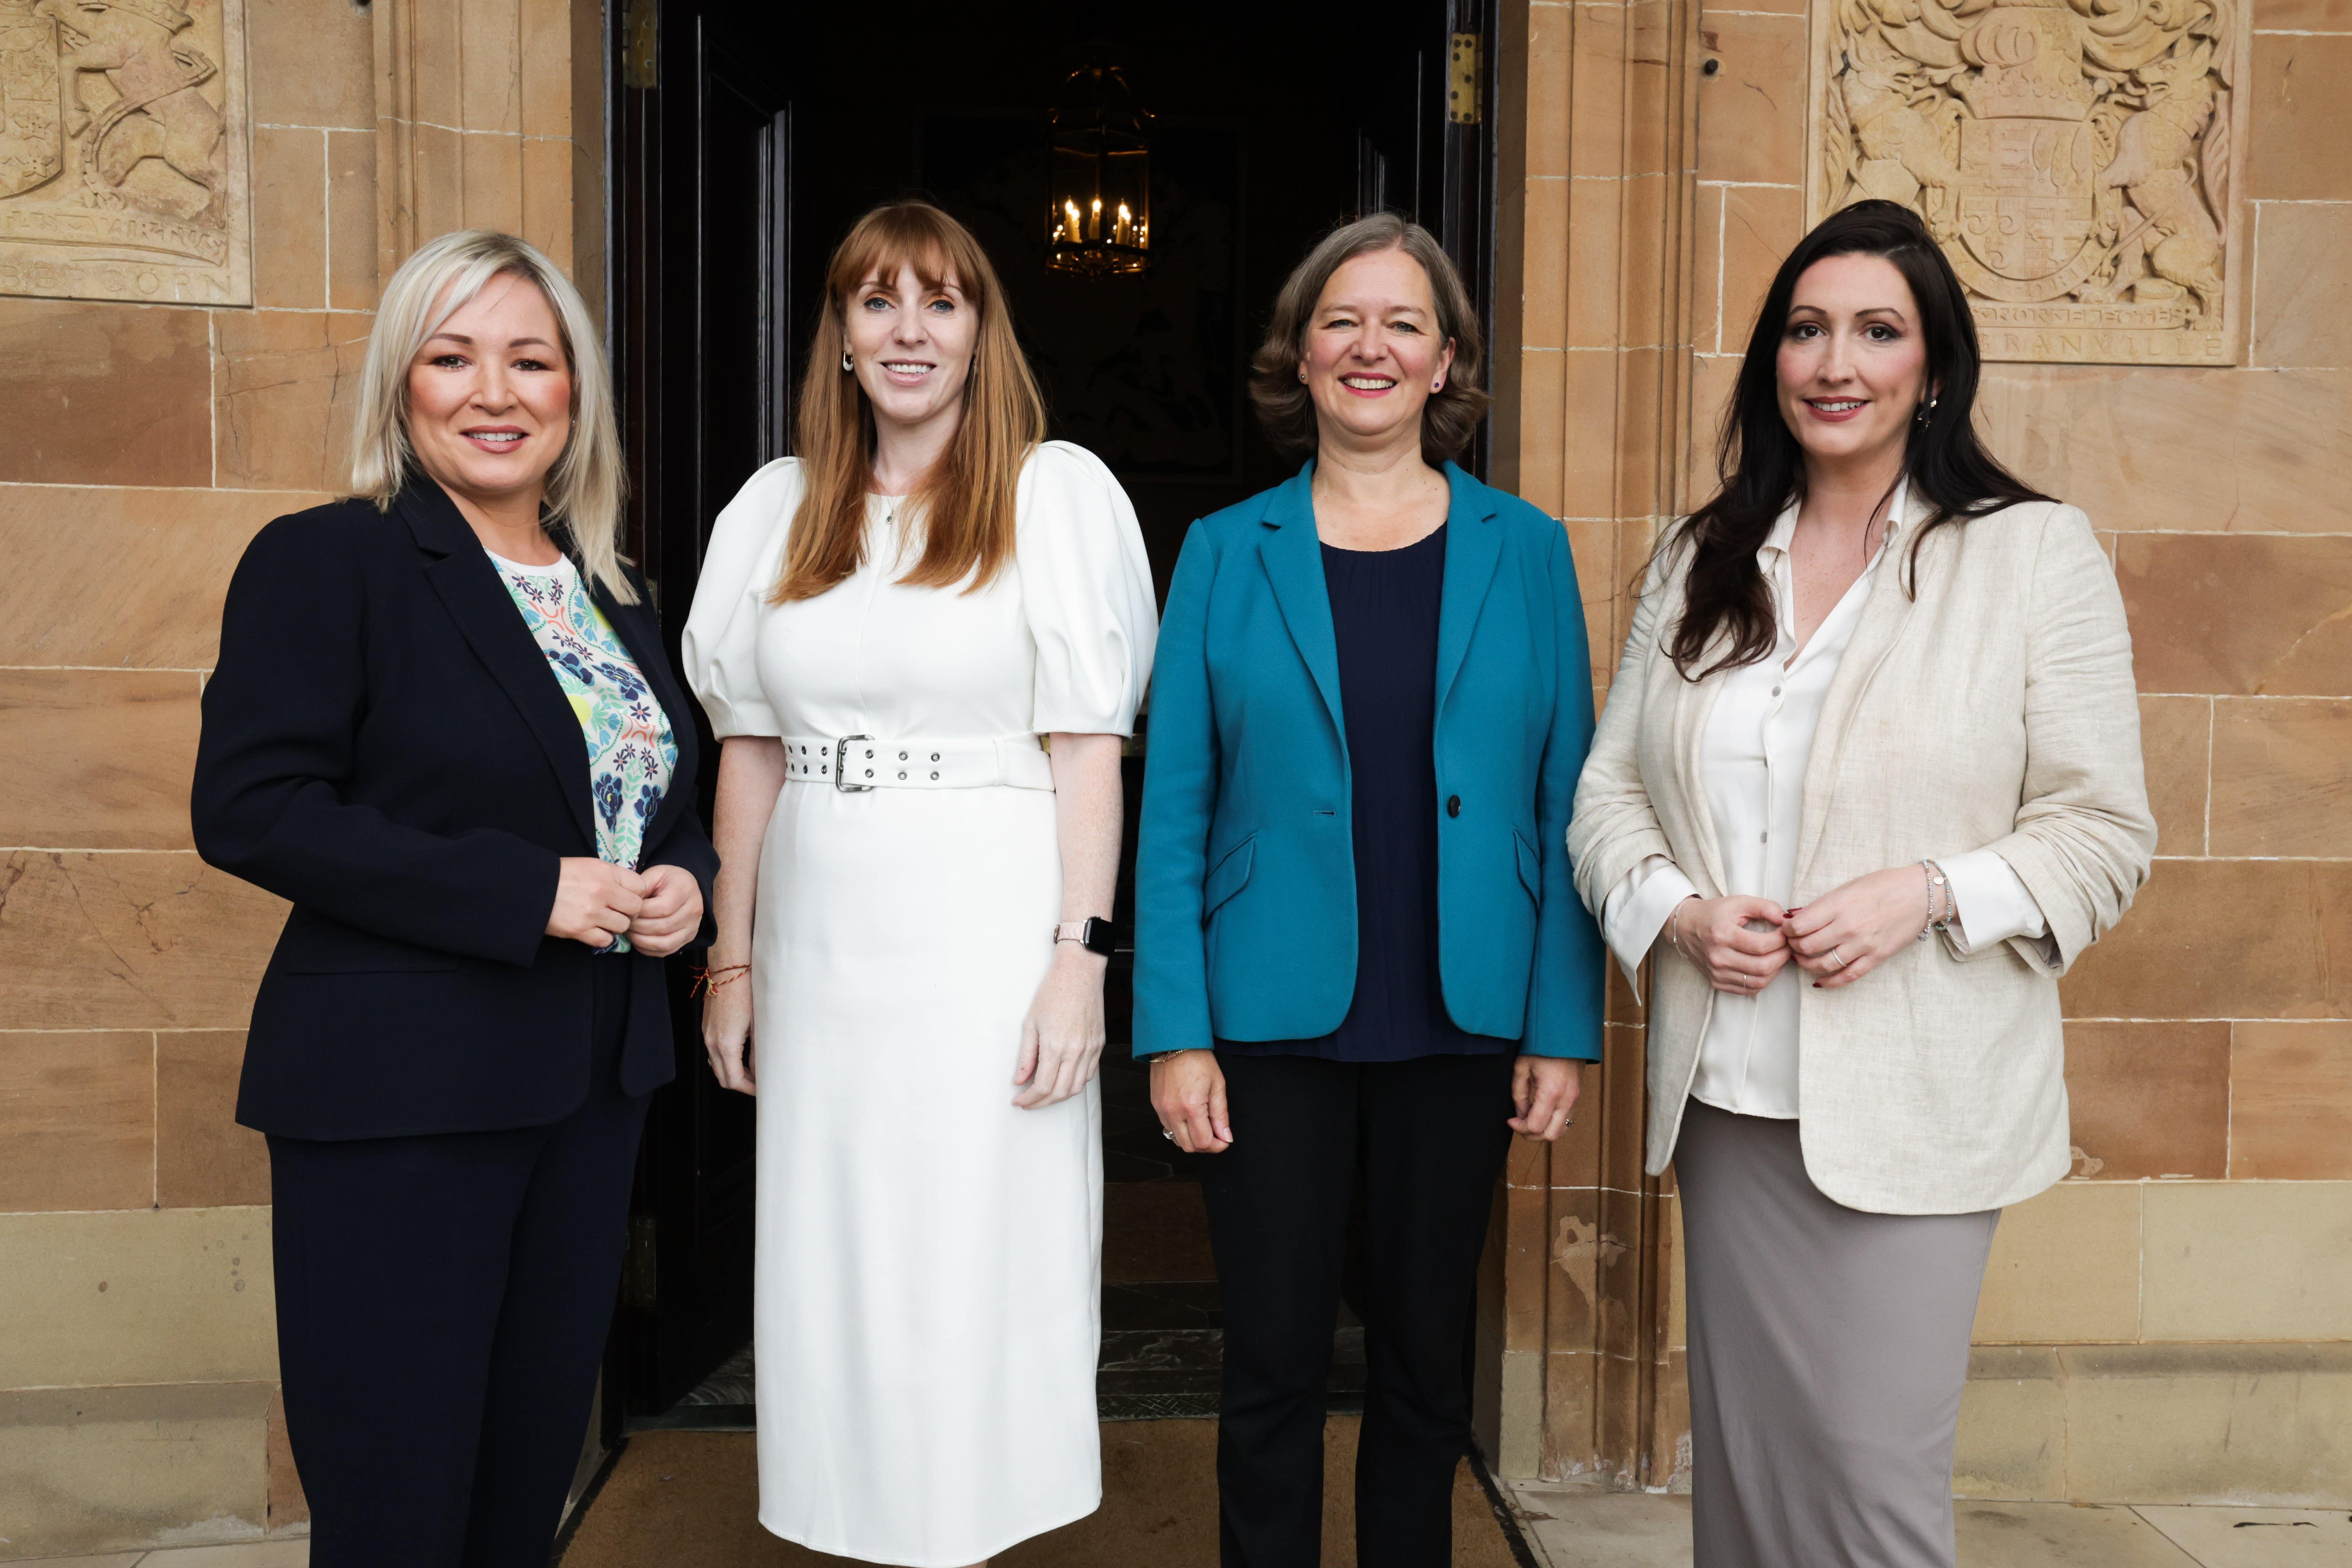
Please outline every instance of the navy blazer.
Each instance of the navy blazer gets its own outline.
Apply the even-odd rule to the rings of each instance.
[[[576,1110],[590,1090],[593,964],[626,964],[631,981],[620,1081],[634,1095],[667,1083],[676,1072],[663,962],[642,954],[598,956],[583,943],[545,936],[562,858],[596,855],[586,744],[573,710],[473,530],[436,484],[416,477],[386,511],[349,500],[275,520],[249,545],[228,587],[216,668],[206,685],[192,805],[194,841],[204,859],[294,904],[254,1003],[236,1120],[272,1135],[331,1140],[546,1125]],[[672,672],[642,580],[637,605],[593,593],[668,715],[679,758],[644,841],[643,865],[675,864],[697,877],[708,905],[719,859],[697,815],[695,720]]]
[[[1358,954],[1351,768],[1394,764],[1350,755],[1344,729],[1337,647],[1311,501],[1312,462],[1286,484],[1192,524],[1173,576],[1156,653],[1137,876],[1136,1052],[1142,1055],[1236,1040],[1315,1039],[1337,1028],[1353,1000]],[[1530,1054],[1600,1058],[1605,955],[1598,931],[1572,888],[1564,842],[1571,800],[1594,728],[1590,655],[1577,581],[1561,525],[1528,503],[1481,483],[1447,463],[1451,496],[1438,638],[1433,757],[1437,784],[1439,973],[1446,1011],[1464,1030],[1520,1041]]]

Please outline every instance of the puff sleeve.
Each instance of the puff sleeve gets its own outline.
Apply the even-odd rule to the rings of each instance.
[[[1149,563],[1133,505],[1105,465],[1085,448],[1059,441],[1042,444],[1024,468],[1019,498],[1017,553],[1024,613],[1036,649],[1032,728],[1034,732],[1129,734],[1150,673],[1158,618]]]
[[[782,736],[780,721],[761,684],[756,661],[758,634],[766,592],[776,581],[792,515],[802,495],[797,459],[780,458],[757,470],[718,517],[705,556],[694,601],[681,640],[682,663],[686,679],[709,716],[715,736]]]

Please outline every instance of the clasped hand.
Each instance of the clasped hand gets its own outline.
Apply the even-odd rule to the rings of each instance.
[[[560,864],[559,885],[545,932],[598,949],[609,947],[615,937],[625,934],[635,951],[650,957],[665,957],[679,950],[699,928],[704,909],[700,887],[689,872],[673,865],[656,865],[641,873],[593,858],[563,858]]]
[[[1822,989],[1850,985],[1912,942],[1926,926],[1927,889],[1923,875],[1916,866],[1893,868],[1853,879],[1798,909],[1783,910],[1769,900],[1742,895],[1709,900],[1692,897],[1670,914],[1665,931],[1672,946],[1702,971],[1716,989],[1733,994],[1755,995],[1792,962]]]

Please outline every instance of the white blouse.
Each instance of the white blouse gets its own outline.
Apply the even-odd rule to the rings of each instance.
[[[1898,489],[1878,552],[1801,650],[1795,638],[1789,547],[1798,513],[1793,504],[1782,513],[1757,558],[1774,601],[1780,636],[1771,656],[1723,675],[1702,736],[1698,769],[1726,873],[1726,893],[1762,897],[1784,906],[1793,895],[1804,778],[1822,707],[1879,572],[1899,557],[1907,484]],[[1709,1105],[1738,1113],[1785,1120],[1798,1117],[1801,990],[1811,978],[1790,962],[1757,994],[1717,992],[1689,1093]],[[1954,910],[1951,935],[1965,952],[2019,936],[2046,940],[2042,912],[2013,869],[1990,848],[1938,860],[1948,878]],[[1627,875],[1603,902],[1602,932],[1629,980],[1657,942],[1670,912],[1698,890],[1668,857],[1652,855]]]

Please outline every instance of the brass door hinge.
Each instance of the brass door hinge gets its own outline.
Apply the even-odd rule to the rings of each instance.
[[[657,86],[658,41],[658,19],[657,0],[629,0],[623,20],[622,60],[623,86],[632,89],[649,89]]]
[[[1452,33],[1448,80],[1447,119],[1451,124],[1476,124],[1482,121],[1480,92],[1482,47],[1480,35],[1473,32]]]

